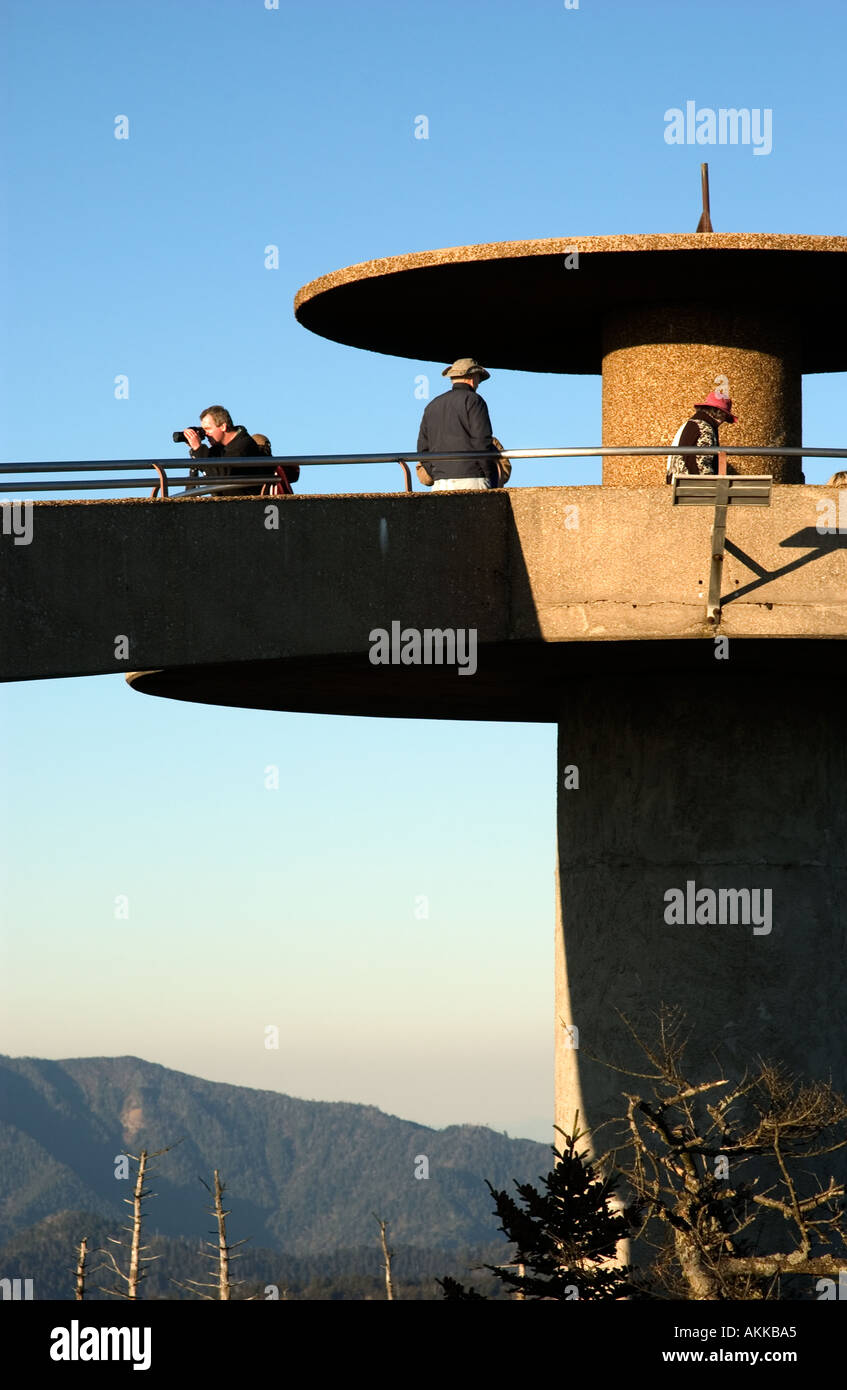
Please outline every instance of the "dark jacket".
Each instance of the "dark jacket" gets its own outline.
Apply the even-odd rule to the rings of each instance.
[[[213,444],[209,445],[202,444],[198,449],[190,451],[192,458],[204,465],[204,474],[211,478],[219,478],[231,473],[233,478],[243,473],[247,476],[254,474],[268,480],[276,478],[275,466],[267,467],[258,464],[253,468],[238,470],[230,470],[226,464],[206,466],[205,460],[212,458],[221,458],[254,457],[266,453],[254,440],[244,426],[233,426],[237,433],[228,445]],[[261,488],[261,483],[245,484],[242,490],[244,494],[255,494]]]
[[[492,427],[486,402],[473,388],[464,383],[456,383],[451,390],[429,401],[422,418],[417,445],[417,453],[468,453],[469,457],[427,464],[427,470],[434,480],[484,477],[491,486],[497,487],[498,473],[497,466],[498,452],[492,444]],[[474,458],[469,451],[480,451]]]

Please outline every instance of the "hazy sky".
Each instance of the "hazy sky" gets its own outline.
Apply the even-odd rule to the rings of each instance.
[[[308,333],[293,320],[292,297],[303,283],[348,263],[433,247],[532,237],[694,230],[699,214],[699,161],[709,159],[715,230],[844,234],[844,0],[686,5],[628,0],[491,0],[477,5],[239,0],[6,1],[0,18],[3,148],[2,394],[6,461],[180,457],[169,436],[218,400],[251,430],[269,433],[277,453],[385,452],[414,446],[421,409],[414,382],[422,372],[441,390],[440,367],[343,348]],[[555,731],[552,726],[395,721],[247,712],[143,698],[114,676],[1,687],[2,1052],[50,1057],[133,1054],[212,1079],[266,1087],[309,1098],[362,1101],[431,1125],[473,1121],[548,1140],[552,1113]],[[600,379],[497,372],[483,388],[498,436],[513,447],[600,444]],[[667,144],[665,111],[687,103],[771,111],[772,149]],[[844,374],[804,379],[805,443],[843,446]],[[400,470],[305,470],[298,491],[396,489]],[[599,482],[599,463],[516,464],[513,484]],[[835,465],[807,462],[807,481],[825,481]],[[115,399],[115,377],[128,378],[129,399]],[[266,269],[267,247],[278,247],[278,269]],[[279,1048],[265,1047],[268,1027],[279,1028]]]

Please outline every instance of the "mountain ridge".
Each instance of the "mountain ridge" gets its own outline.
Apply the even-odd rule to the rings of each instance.
[[[202,1216],[203,1190],[197,1180],[219,1168],[240,1227],[265,1247],[303,1256],[361,1244],[376,1209],[391,1220],[392,1237],[411,1246],[449,1249],[490,1243],[495,1230],[485,1177],[499,1187],[534,1179],[550,1166],[550,1146],[508,1137],[478,1125],[452,1125],[440,1131],[355,1102],[305,1100],[266,1089],[209,1081],[134,1057],[49,1059],[0,1057],[0,1243],[53,1214],[73,1208],[106,1217],[125,1215],[129,1184],[116,1176],[120,1154],[174,1146],[153,1165],[155,1197],[148,1202],[148,1229],[169,1236],[193,1236]]]

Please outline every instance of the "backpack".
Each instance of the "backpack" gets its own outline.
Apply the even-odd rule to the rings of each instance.
[[[494,446],[499,452],[499,457],[497,462],[498,468],[498,478],[497,487],[505,487],[510,477],[512,469],[512,465],[510,460],[503,451],[503,446],[497,438],[492,435],[492,442]]]
[[[300,474],[300,468],[296,464],[285,469],[279,464],[275,468],[275,480],[268,485],[268,495],[289,495],[294,492],[291,484],[298,481]],[[262,434],[256,434],[252,437],[258,448],[259,452],[272,457],[271,445],[268,437]]]
[[[277,465],[275,471],[277,481],[273,482],[269,489],[269,495],[293,495],[293,490],[291,484],[299,479],[300,471],[299,466],[289,466],[285,468],[281,465]]]

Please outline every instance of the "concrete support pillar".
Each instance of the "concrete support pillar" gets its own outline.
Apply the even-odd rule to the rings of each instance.
[[[603,331],[603,445],[668,445],[692,410],[720,382],[727,384],[739,423],[721,428],[721,444],[737,446],[802,446],[801,379],[798,342],[778,313],[744,306],[743,312],[720,302],[713,308],[711,304],[659,305],[643,308],[627,306],[608,312]],[[665,482],[665,459],[623,456],[604,459],[603,484],[641,486]],[[737,473],[772,473],[776,482],[801,484],[804,480],[800,458],[760,458],[749,456],[730,461]]]
[[[689,1057],[696,1082],[714,1075],[713,1049],[739,1074],[765,1056],[847,1092],[847,735],[841,698],[832,685],[811,687],[800,672],[770,689],[760,676],[734,675],[731,658],[717,662],[704,642],[702,676],[666,674],[632,683],[586,680],[569,689],[559,725],[556,1123],[569,1132],[577,1108],[583,1125],[597,1127],[626,1110],[620,1092],[644,1086],[602,1066],[604,1061],[643,1072],[650,1069],[618,1015],[618,1009],[651,1040],[655,1040],[655,1013],[663,1002],[684,1007],[692,1035]],[[721,889],[761,890],[750,898],[765,923],[666,922],[666,893],[713,889],[719,911]],[[599,1149],[613,1145],[616,1130],[610,1125],[594,1141]]]

